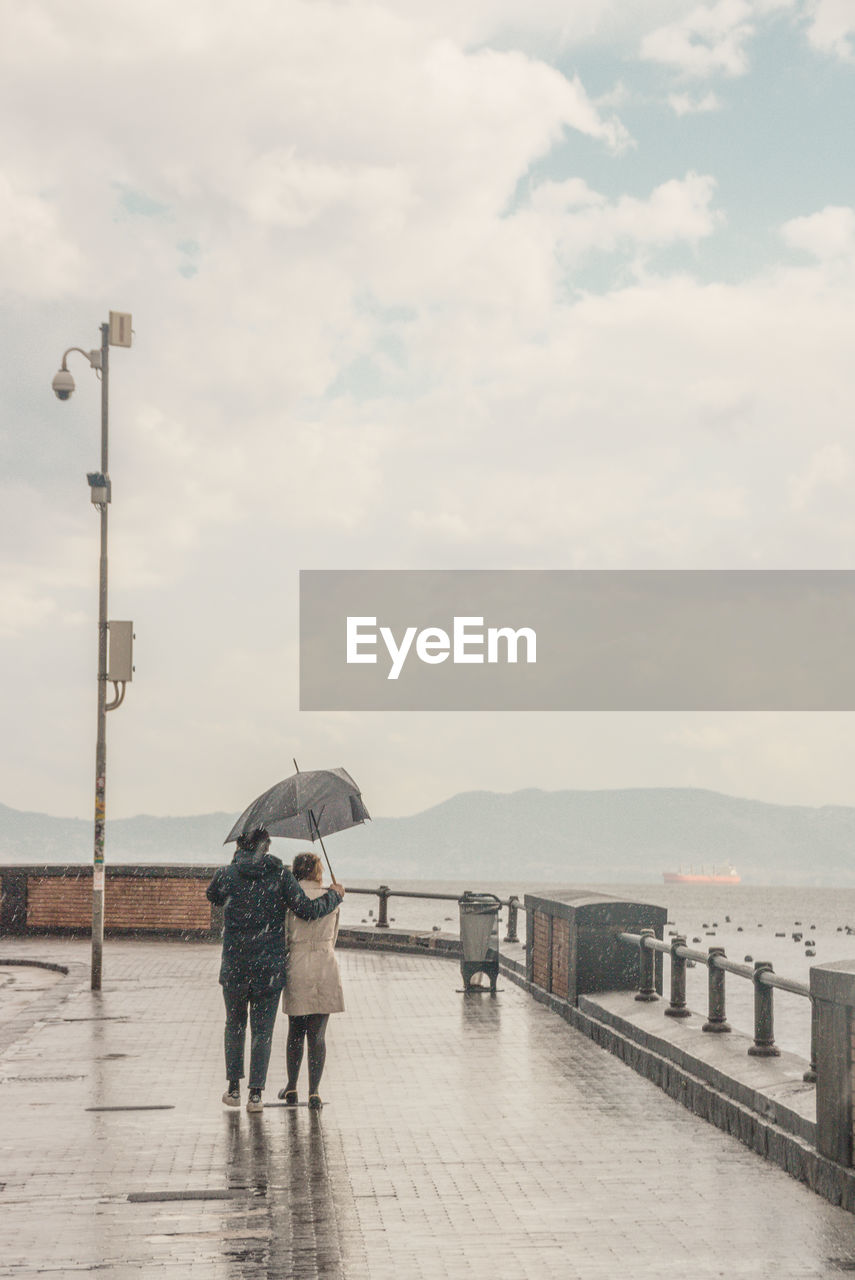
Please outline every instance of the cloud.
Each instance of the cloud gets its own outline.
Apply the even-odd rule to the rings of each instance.
[[[17,581],[13,580],[6,582],[0,581],[0,637],[8,637],[17,636],[29,629],[46,623],[56,609],[55,601],[49,596],[41,595]]]
[[[699,98],[693,98],[688,94],[670,94],[667,101],[677,116],[683,116],[689,114],[700,114],[719,110],[723,107],[721,101],[717,95],[711,91]]]
[[[642,59],[663,64],[688,77],[705,78],[715,75],[742,76],[749,66],[746,46],[754,35],[753,8],[748,0],[718,0],[714,4],[696,6],[673,21],[645,35],[641,41],[640,54]]]
[[[825,446],[814,453],[801,473],[790,478],[789,487],[793,509],[801,511],[818,498],[827,500],[827,489],[839,489],[848,495],[853,467],[852,457],[849,451],[838,443]]]
[[[576,180],[560,183],[545,183],[533,193],[531,204],[533,211],[542,218],[541,233],[551,225],[559,248],[573,259],[593,250],[611,252],[621,245],[656,246],[682,241],[693,243],[712,234],[723,215],[710,208],[716,182],[708,175],[690,173],[683,179],[672,179],[655,188],[646,201],[626,195],[611,203]]]
[[[809,421],[827,446],[841,446],[849,434],[847,400],[855,389],[846,335],[853,288],[841,280],[833,302],[818,269],[764,274],[737,286],[705,286],[686,277],[648,277],[637,284],[555,308],[547,337],[508,344],[497,325],[486,323],[471,336],[460,322],[435,354],[444,363],[448,345],[456,351],[460,373],[451,370],[441,393],[411,408],[408,417],[418,441],[432,437],[440,458],[449,454],[437,424],[448,424],[455,466],[438,476],[429,451],[410,440],[419,460],[408,480],[407,505],[414,513],[412,527],[399,549],[402,564],[427,543],[436,559],[493,565],[721,566],[768,562],[785,568],[847,563],[847,512],[829,505],[801,547],[790,499],[790,478],[808,468],[806,426]],[[384,519],[398,523],[397,504],[387,502]]]
[[[813,214],[793,219],[784,224],[781,229],[782,240],[791,248],[805,251],[820,260],[855,259],[855,210],[845,206],[827,206],[822,210]]]
[[[35,191],[28,190],[9,175],[0,173],[0,273],[5,291],[35,299],[54,299],[76,291],[82,279],[82,260],[78,248],[66,235],[58,206]]]
[[[0,544],[3,550],[0,560],[0,637],[24,637],[49,626],[57,637],[67,628],[79,626],[85,614],[81,607],[81,594],[90,586],[97,559],[97,532],[89,525],[90,540],[67,520],[65,514],[52,509],[35,486],[24,486],[4,481],[0,487]]]
[[[808,38],[812,46],[825,53],[831,54],[845,61],[851,61],[855,55],[853,40],[855,33],[855,7],[851,0],[808,0],[806,7],[808,18]]]

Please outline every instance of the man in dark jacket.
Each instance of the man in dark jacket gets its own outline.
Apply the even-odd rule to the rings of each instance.
[[[225,1053],[228,1086],[222,1102],[231,1106],[240,1106],[240,1082],[244,1074],[244,1049],[248,1014],[250,1022],[251,1040],[248,1111],[262,1111],[261,1093],[265,1084],[279,999],[286,980],[287,954],[285,914],[289,907],[302,919],[315,920],[334,910],[344,898],[344,889],[336,883],[319,898],[307,897],[292,873],[279,859],[269,853],[270,837],[264,828],[258,828],[237,840],[238,847],[231,863],[217,871],[206,891],[207,899],[224,908],[223,952],[219,978],[226,1006]]]

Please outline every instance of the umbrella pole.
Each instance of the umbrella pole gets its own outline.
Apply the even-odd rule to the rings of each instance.
[[[310,820],[312,824],[323,851],[332,880],[335,881],[335,875],[332,869],[329,858],[322,839],[313,811],[310,808],[309,812]]]
[[[309,813],[311,824],[313,825],[325,857],[332,880],[335,881],[335,875],[332,869],[331,864],[316,822],[313,811],[310,808]],[[300,773],[299,767],[295,758],[292,758],[296,772]]]

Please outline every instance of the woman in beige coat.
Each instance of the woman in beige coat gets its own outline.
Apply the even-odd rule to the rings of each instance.
[[[283,992],[283,1011],[290,1017],[286,1049],[287,1086],[277,1095],[289,1105],[298,1105],[297,1081],[303,1057],[304,1042],[308,1041],[309,1093],[309,1108],[318,1109],[323,1105],[318,1091],[326,1057],[325,1034],[330,1013],[345,1011],[339,971],[334,951],[339,925],[338,909],[315,921],[300,920],[290,909],[287,914],[287,934],[289,950],[286,985]],[[293,863],[293,875],[309,898],[323,896],[323,864],[313,852],[298,854]]]

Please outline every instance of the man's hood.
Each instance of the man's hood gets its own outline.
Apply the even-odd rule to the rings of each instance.
[[[282,870],[283,864],[280,859],[269,853],[265,853],[260,859],[253,854],[241,849],[237,849],[233,858],[233,864],[241,876],[250,879],[259,879],[266,875],[277,874]]]

